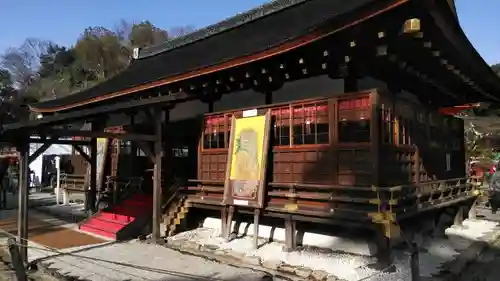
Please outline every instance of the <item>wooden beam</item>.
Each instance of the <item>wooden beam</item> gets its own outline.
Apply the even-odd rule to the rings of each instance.
[[[107,132],[95,131],[73,130],[51,129],[46,129],[39,132],[40,134],[45,135],[57,137],[74,137],[72,136],[95,138],[112,138],[124,140],[139,141],[155,141],[155,136],[151,135],[139,134],[119,133]]]
[[[91,164],[92,160],[90,156],[83,150],[83,148],[77,145],[75,145],[73,146],[78,153],[87,161],[87,163]]]
[[[90,166],[90,183],[89,190],[85,193],[89,194],[87,196],[87,209],[89,218],[92,215],[95,208],[95,204],[97,192],[97,138],[93,138],[91,141],[91,147],[90,145],[91,150],[90,157],[91,157]]]
[[[51,143],[44,143],[43,145],[36,150],[33,154],[29,156],[28,164],[30,164],[46,151],[51,145]]]
[[[155,135],[157,139],[154,143],[154,159],[153,186],[153,202],[152,235],[153,243],[158,243],[160,239],[160,226],[161,222],[162,188],[161,184],[162,162],[162,116],[163,110],[160,108],[155,108],[154,115],[154,119],[156,120],[155,127]]]
[[[136,172],[138,165],[137,167],[138,148],[137,141],[132,141],[131,144],[131,148],[130,146],[132,158],[131,167],[132,174],[130,175],[134,176],[137,175]],[[129,116],[130,120],[130,127],[133,132],[135,132],[136,126],[136,112],[132,112]]]
[[[265,104],[268,105],[273,103],[273,92],[271,91],[266,91],[265,94]]]
[[[151,150],[147,143],[141,142],[135,142],[137,146],[141,149],[152,162],[153,163],[155,163],[156,159],[155,157],[155,153]]]
[[[15,153],[10,153],[8,154],[4,154],[0,155],[0,159],[7,158],[15,158],[19,157],[19,154]]]
[[[150,110],[148,109],[150,108],[146,109],[145,108],[144,113],[147,119],[150,124],[154,124],[156,120],[154,120],[154,118]]]
[[[184,92],[180,92],[178,93],[144,99],[130,100],[107,105],[103,105],[81,110],[77,110],[45,117],[41,119],[27,122],[17,122],[3,125],[3,131],[16,130],[24,130],[31,129],[42,126],[48,126],[54,124],[69,123],[76,120],[81,120],[88,119],[91,117],[108,115],[112,113],[136,110],[140,108],[144,108],[174,102],[180,102],[197,99],[196,97]]]
[[[73,140],[53,139],[46,139],[34,138],[30,138],[30,143],[43,143],[43,144],[47,143],[51,144],[70,145],[78,145],[82,146],[83,145],[87,146],[90,145],[90,141],[82,140]]]
[[[25,142],[20,145],[19,150],[20,157],[19,162],[19,171],[18,202],[18,242],[20,246],[21,257],[26,264],[28,260],[27,242],[28,236],[28,194],[29,160],[29,143]]]
[[[349,75],[348,75],[343,79],[344,85],[344,93],[356,92],[359,88],[358,85],[358,81],[357,77]]]

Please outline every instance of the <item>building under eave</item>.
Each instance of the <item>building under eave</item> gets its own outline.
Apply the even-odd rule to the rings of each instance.
[[[409,0],[276,0],[185,36],[142,50],[128,68],[101,84],[67,97],[30,105],[31,111],[44,115],[40,120],[3,125],[3,137],[15,143],[22,134],[55,134],[49,127],[84,121],[92,122],[96,132],[84,134],[93,138],[107,126],[131,122],[134,133],[155,131],[154,136],[127,136],[154,143],[155,152],[150,155],[156,166],[153,178],[153,238],[159,238],[162,187],[161,176],[169,178],[182,171],[195,177],[188,186],[169,194],[176,217],[164,219],[169,233],[173,232],[190,209],[220,212],[223,226],[227,232],[233,214],[253,215],[256,226],[260,217],[285,220],[287,248],[294,248],[294,223],[369,228],[378,234],[382,248],[392,245],[389,240],[399,238],[401,221],[420,216],[425,211],[440,211],[446,206],[462,207],[474,201],[476,194],[466,180],[463,121],[440,114],[438,108],[481,102],[496,103],[500,102],[500,80],[472,46],[460,26],[453,1]],[[232,181],[228,177],[233,117],[245,116],[243,108],[270,113],[273,130],[283,132],[285,144],[271,143],[272,169],[265,171],[267,179],[259,183],[259,202],[241,207],[235,197],[226,193]],[[172,152],[181,145],[190,159],[177,161]],[[318,138],[317,129],[311,130],[310,123],[324,125],[324,138]],[[110,115],[125,115],[124,122],[114,122]],[[138,113],[148,121],[137,126]],[[297,141],[295,127],[301,132],[302,144]],[[125,136],[107,134],[99,137]]]

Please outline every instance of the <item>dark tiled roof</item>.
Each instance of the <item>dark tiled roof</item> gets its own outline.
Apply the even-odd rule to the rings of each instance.
[[[47,110],[80,102],[149,83],[229,61],[233,59],[264,51],[272,47],[278,46],[288,41],[307,35],[328,23],[332,25],[339,15],[343,15],[372,3],[381,3],[390,1],[369,0],[278,0],[210,27],[199,31],[178,40],[166,43],[163,47],[152,48],[148,51],[152,55],[144,55],[145,50],[141,59],[134,60],[132,64],[120,74],[104,82],[84,91],[66,97],[32,105],[34,109]]]
[[[183,36],[170,40],[158,45],[145,48],[140,50],[138,59],[147,58],[145,57],[153,56],[172,49],[181,47],[188,44],[198,41],[225,31],[234,28],[282,10],[309,0],[274,0],[252,9],[243,13],[238,14],[220,22],[198,30]]]

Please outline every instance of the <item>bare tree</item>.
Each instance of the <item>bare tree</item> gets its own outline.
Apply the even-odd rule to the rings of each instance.
[[[113,31],[119,39],[121,41],[125,44],[128,44],[129,37],[132,31],[133,27],[134,24],[123,19],[116,24],[113,30]]]
[[[32,38],[28,38],[20,47],[16,48],[13,47],[8,49],[0,58],[0,66],[11,73],[14,84],[20,88],[25,88],[37,74],[37,72],[40,66],[40,58],[53,44],[49,41]]]
[[[186,25],[187,26],[182,26],[174,27],[169,30],[169,36],[172,38],[183,36],[188,34],[194,31],[195,30],[194,26]]]

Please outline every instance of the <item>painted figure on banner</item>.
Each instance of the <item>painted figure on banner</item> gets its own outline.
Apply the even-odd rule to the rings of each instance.
[[[258,148],[259,140],[257,132],[251,128],[244,128],[235,139],[235,146],[236,148],[234,154],[235,160],[234,171],[234,175],[237,180],[234,181],[233,190],[234,197],[245,198],[249,198],[254,199],[258,190],[259,180],[259,169]]]
[[[266,116],[252,116],[254,117],[236,118],[231,134],[235,134],[232,140],[230,178],[230,187],[232,195],[235,199],[251,201],[256,200],[259,193],[259,189],[262,183],[263,178],[264,156],[264,147],[266,132]]]

